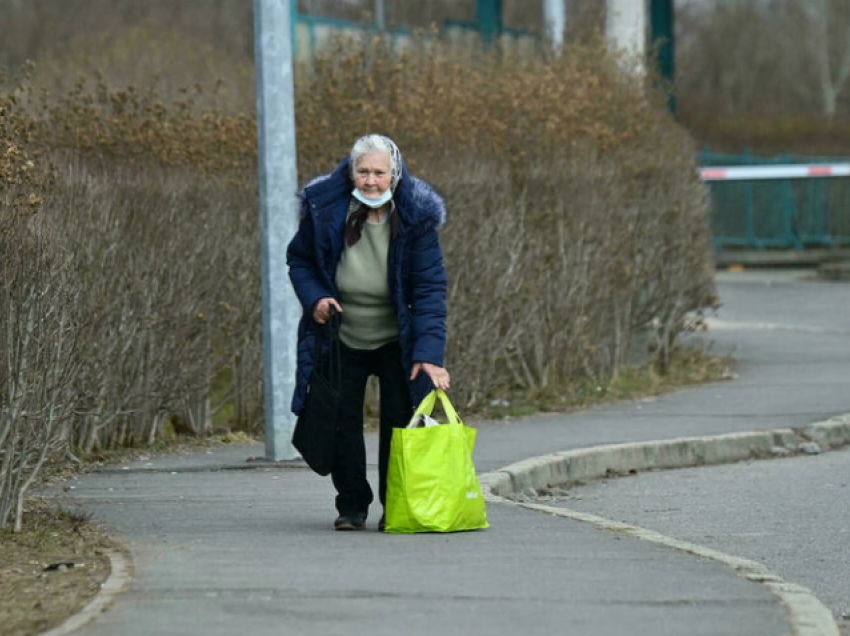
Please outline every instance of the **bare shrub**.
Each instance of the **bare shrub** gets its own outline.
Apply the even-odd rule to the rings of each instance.
[[[224,65],[222,72],[232,68],[228,60],[251,59],[253,51],[251,2],[240,0],[78,0],[64,0],[60,5],[52,0],[0,0],[0,29],[4,34],[0,52],[0,65],[16,67],[28,59],[54,67],[64,67],[73,82],[78,72],[89,73],[99,69],[88,64],[107,61],[114,69],[113,61],[123,64],[122,83],[143,80],[146,85],[156,74],[171,81],[186,77],[184,68],[191,68],[196,74],[183,84],[191,85],[198,81],[215,81],[216,77],[198,73],[218,62]],[[165,44],[165,53],[180,52],[187,57],[175,65],[176,59],[167,60],[149,44]],[[115,54],[116,60],[104,60],[103,54]],[[179,32],[183,43],[173,42],[173,36]],[[137,68],[146,70],[150,75],[142,77]],[[132,55],[144,47],[146,55]],[[208,55],[213,46],[216,53],[212,59]],[[62,75],[57,73],[50,76],[58,80]]]
[[[15,532],[21,529],[24,497],[38,476],[45,463],[67,447],[69,426],[76,400],[73,384],[79,365],[76,353],[76,291],[64,274],[65,259],[41,236],[33,231],[27,219],[0,208],[0,283],[4,291],[0,299],[0,320],[4,326],[0,338],[0,528],[4,528],[13,519]]]
[[[44,190],[51,186],[50,170],[38,169],[37,154],[30,151],[31,129],[19,111],[17,95],[21,92],[21,84],[13,82],[11,91],[0,95],[0,261],[0,427],[0,530],[12,522],[16,531],[21,529],[24,497],[46,462],[65,447],[70,418],[75,401],[71,386],[77,369],[75,354],[75,290],[65,277],[66,256],[46,235],[36,230],[36,220],[32,215],[42,206]],[[3,75],[0,86],[7,81]]]
[[[167,418],[178,432],[200,435],[211,433],[217,402],[235,402],[235,415],[244,426],[256,421],[256,410],[245,404],[246,399],[258,400],[256,386],[259,382],[259,268],[253,207],[244,203],[255,198],[231,185],[183,171],[168,173],[159,168],[114,167],[105,174],[89,165],[71,164],[61,188],[62,213],[49,207],[44,211],[72,255],[73,270],[80,287],[79,306],[86,319],[80,330],[80,358],[83,364],[77,386],[80,402],[73,442],[84,451],[127,444],[149,444],[162,435]]]
[[[358,135],[377,130],[397,139],[415,173],[434,183],[446,196],[451,215],[443,239],[450,276],[449,359],[457,400],[471,407],[504,390],[527,393],[567,390],[575,379],[611,379],[626,358],[635,330],[653,329],[661,369],[687,312],[712,301],[705,192],[696,170],[693,145],[640,82],[623,75],[605,52],[604,42],[589,36],[557,57],[524,59],[502,50],[461,52],[424,38],[404,53],[393,51],[381,40],[344,44],[298,69],[296,86],[299,168],[304,179],[332,168]],[[252,115],[217,109],[200,87],[171,100],[152,90],[81,80],[67,93],[38,99],[24,89],[32,151],[51,156],[58,167],[53,192],[38,217],[39,235],[50,239],[48,253],[64,253],[63,270],[74,296],[76,334],[72,444],[86,451],[115,445],[152,443],[169,428],[203,436],[217,420],[250,428],[262,415],[255,121]]]
[[[359,50],[351,45],[315,60],[312,71],[302,70],[297,98],[300,173],[313,175],[332,165],[331,158],[342,154],[359,131],[380,130],[397,139],[415,170],[442,188],[450,206],[450,222],[443,238],[450,275],[450,330],[449,363],[454,371],[453,394],[471,407],[498,390],[516,388],[532,393],[559,387],[578,376],[609,380],[627,357],[635,330],[654,329],[658,367],[663,370],[687,312],[714,302],[706,191],[697,174],[693,143],[646,93],[642,84],[622,75],[607,57],[602,41],[591,39],[552,59],[521,59],[506,52],[469,58],[435,46],[395,57],[376,41]]]
[[[149,80],[142,73],[153,73],[178,86],[214,82],[218,76],[227,77],[235,63],[251,62],[253,50],[251,3],[244,0],[102,0],[64,0],[60,6],[53,0],[0,0],[0,29],[5,35],[0,50],[0,65],[17,66],[29,58],[50,67],[71,67],[74,71],[65,75],[73,80],[77,72],[89,73],[102,69],[109,75],[122,69],[128,74],[111,78],[145,84]],[[440,27],[450,21],[471,22],[475,19],[476,0],[385,0],[386,22],[389,27],[425,28]],[[297,0],[300,14],[369,23],[375,20],[375,0]],[[506,27],[543,30],[543,0],[503,0],[503,22]],[[590,11],[599,12],[599,0],[565,0],[568,14],[568,29],[583,22]],[[168,65],[168,56],[179,50],[185,56],[179,65]],[[52,80],[51,88],[62,82],[62,74],[55,71],[46,76]],[[148,56],[132,56],[144,44]],[[173,41],[177,34],[182,42]],[[222,71],[214,72],[217,64]]]
[[[527,394],[567,390],[570,381],[586,377],[605,384],[628,359],[633,337],[638,330],[653,329],[659,366],[663,372],[676,336],[682,332],[687,312],[713,302],[705,198],[701,184],[686,167],[667,175],[661,168],[634,175],[626,166],[652,158],[634,151],[609,157],[591,155],[537,168],[534,188],[512,195],[503,175],[491,172],[471,181],[476,169],[457,171],[457,177],[445,185],[451,201],[462,191],[466,205],[453,205],[454,217],[444,236],[450,279],[449,365],[457,379],[453,392],[472,406],[495,393],[518,389]],[[683,166],[689,166],[690,153],[682,149]]]

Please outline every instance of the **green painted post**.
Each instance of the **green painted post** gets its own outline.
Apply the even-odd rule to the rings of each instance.
[[[800,228],[799,232],[801,240],[805,243],[820,242],[823,235],[821,228],[820,215],[817,192],[818,184],[816,179],[808,179],[799,184],[799,192],[802,193],[804,186],[806,195],[799,222]]]
[[[812,180],[815,184],[815,205],[814,210],[816,233],[816,241],[823,245],[832,246],[833,244],[830,223],[827,213],[827,207],[829,199],[828,193],[837,185],[834,180],[820,179],[818,180]]]
[[[760,246],[755,234],[754,209],[754,202],[753,181],[744,181],[745,195],[745,216],[746,238],[747,246],[755,248]]]
[[[784,239],[786,246],[792,246],[798,249],[802,249],[802,244],[797,229],[796,212],[792,190],[791,181],[786,179],[781,181],[781,188],[782,204],[784,220],[784,230],[785,234]]]
[[[669,84],[670,94],[668,102],[668,106],[671,112],[676,112],[676,103],[675,94],[673,90],[675,77],[675,40],[674,25],[675,13],[673,0],[651,0],[650,11],[651,45],[656,50],[658,67],[662,77]]]
[[[476,0],[476,21],[479,32],[485,45],[489,45],[502,34],[502,0]]]
[[[297,35],[298,19],[298,4],[297,0],[289,0],[290,20],[291,50],[292,60],[298,60],[298,48],[297,43],[298,39]]]

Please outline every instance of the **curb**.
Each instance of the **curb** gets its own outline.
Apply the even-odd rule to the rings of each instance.
[[[568,451],[527,459],[479,477],[486,501],[516,506],[592,524],[601,529],[645,540],[727,565],[744,578],[763,585],[781,601],[794,636],[839,636],[839,630],[831,611],[807,588],[787,582],[760,563],[666,536],[651,530],[560,507],[515,501],[508,498],[529,489],[542,489],[651,470],[674,469],[795,455],[832,450],[850,444],[850,413],[798,429],[787,428],[725,435],[610,445]]]
[[[110,574],[106,581],[102,584],[101,589],[92,601],[88,603],[85,607],[58,626],[40,634],[40,636],[66,636],[88,624],[107,609],[114,601],[117,596],[125,589],[131,578],[131,564],[127,557],[118,551],[111,551],[107,554],[110,560],[111,570]]]
[[[800,454],[813,444],[817,445],[815,453],[833,449],[850,444],[850,413],[798,429],[785,428],[743,433],[599,446],[555,453],[524,460],[481,476],[481,485],[497,497],[509,497],[528,489],[541,489],[650,470],[668,470]]]
[[[91,472],[99,474],[142,474],[165,473],[174,474],[220,472],[227,471],[276,470],[310,470],[304,459],[271,461],[260,458],[250,458],[241,463],[220,463],[204,465],[190,465],[180,466],[168,465],[135,467],[131,466],[112,466],[95,469]]]

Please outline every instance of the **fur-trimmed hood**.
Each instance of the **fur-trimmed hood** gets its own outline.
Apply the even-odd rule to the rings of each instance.
[[[403,225],[412,228],[420,228],[426,230],[443,228],[447,219],[447,209],[443,198],[432,185],[408,173],[406,166],[402,161],[402,175],[393,195],[393,199],[401,211],[400,215]],[[349,196],[354,186],[351,178],[350,159],[346,156],[333,172],[313,179],[305,185],[298,195],[301,202],[300,211],[302,219],[311,207],[323,208],[327,204],[343,196]]]

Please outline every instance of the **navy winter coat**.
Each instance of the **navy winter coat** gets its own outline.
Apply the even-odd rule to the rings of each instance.
[[[447,279],[437,231],[446,221],[445,203],[430,185],[408,174],[405,165],[393,197],[400,220],[397,237],[390,243],[388,268],[390,297],[397,316],[403,366],[409,378],[414,362],[427,362],[443,367],[446,338],[446,313]],[[303,408],[307,384],[313,365],[314,322],[312,316],[314,305],[325,296],[341,300],[335,283],[337,267],[344,247],[344,227],[353,188],[349,159],[345,158],[333,173],[314,179],[300,192],[301,205],[299,229],[288,247],[287,258],[290,278],[303,310],[298,330],[297,367],[296,387],[291,407],[294,414],[300,414]],[[412,402],[417,405],[433,386],[426,374],[421,372],[410,386]]]

